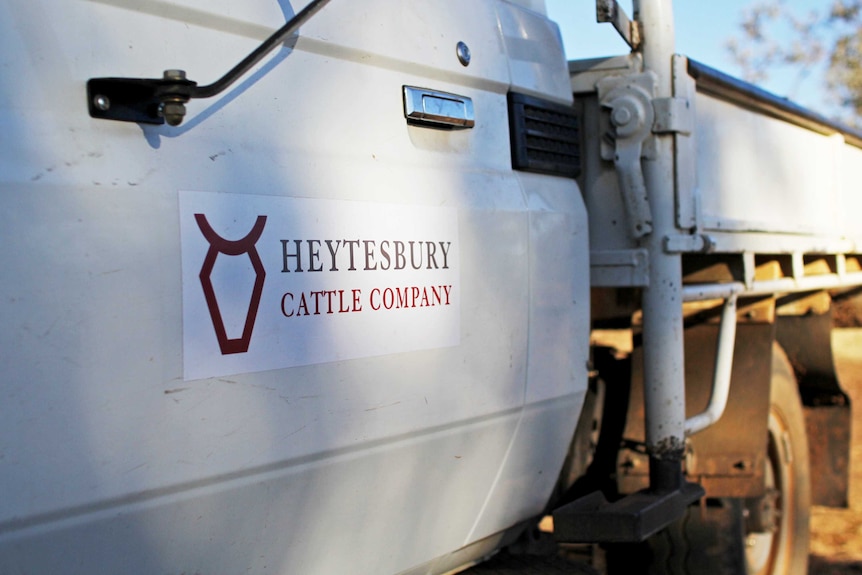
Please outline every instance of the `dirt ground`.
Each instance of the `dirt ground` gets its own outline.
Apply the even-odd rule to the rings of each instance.
[[[862,352],[862,328],[848,328],[834,331],[832,341],[839,378],[852,401],[854,416],[851,444],[851,476],[849,500],[851,508],[844,510],[813,507],[811,527],[810,575],[839,575],[862,574]]]

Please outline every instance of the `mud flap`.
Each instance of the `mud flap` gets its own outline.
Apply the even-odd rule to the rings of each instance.
[[[849,398],[840,385],[834,366],[831,342],[832,317],[831,308],[825,313],[810,313],[799,316],[778,316],[776,339],[784,349],[796,375],[804,408],[811,469],[820,470],[811,475],[812,491],[812,504],[844,508],[848,507],[849,469],[851,425],[851,406]]]

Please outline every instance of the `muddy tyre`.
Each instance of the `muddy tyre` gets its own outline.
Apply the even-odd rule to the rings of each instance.
[[[613,546],[607,549],[608,572],[612,575],[627,573],[686,575],[806,575],[808,566],[810,499],[810,483],[807,441],[804,416],[795,377],[784,352],[776,345],[773,351],[766,476],[766,498],[754,500],[732,499],[708,499],[705,505],[691,507],[685,517],[639,546]]]

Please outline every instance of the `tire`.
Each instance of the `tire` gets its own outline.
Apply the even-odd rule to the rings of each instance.
[[[766,474],[767,489],[777,493],[775,532],[750,532],[747,536],[746,556],[747,574],[752,575],[806,575],[808,567],[809,530],[811,494],[808,446],[804,415],[795,376],[788,360],[782,349],[776,344],[773,349],[772,374],[770,399],[768,460]]]
[[[732,499],[708,499],[706,505],[690,507],[685,517],[640,545],[615,545],[607,549],[608,574],[613,575],[631,574],[710,575],[806,575],[808,567],[810,500],[810,482],[807,437],[803,410],[794,374],[783,350],[776,344],[773,349],[766,477],[767,497],[754,500]]]

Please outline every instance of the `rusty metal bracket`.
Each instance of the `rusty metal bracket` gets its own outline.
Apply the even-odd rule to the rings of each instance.
[[[602,23],[608,22],[612,24],[616,30],[632,50],[637,50],[641,43],[641,34],[640,25],[636,20],[632,20],[619,5],[616,0],[596,0],[596,12],[597,22]]]

